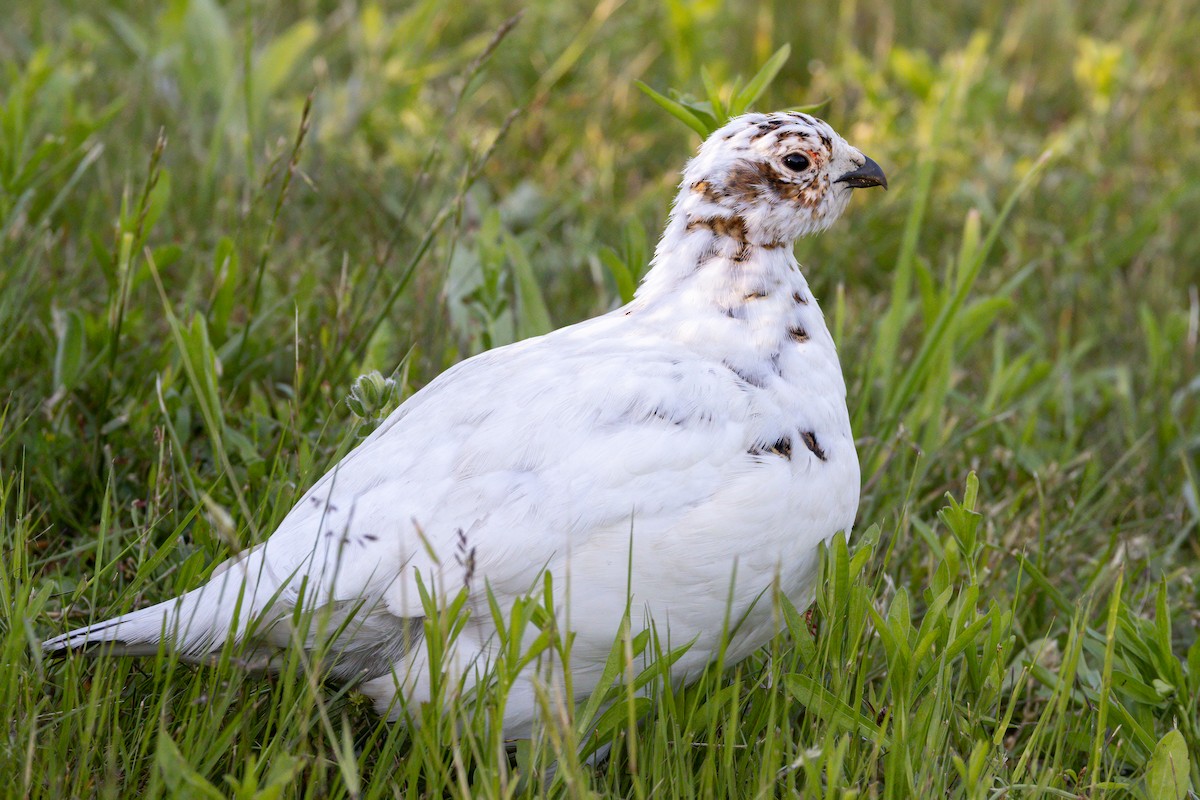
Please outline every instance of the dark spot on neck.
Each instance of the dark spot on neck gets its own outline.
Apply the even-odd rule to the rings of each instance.
[[[756,247],[772,250],[788,246],[790,242],[775,240],[764,243],[750,242],[748,226],[744,219],[736,214],[727,216],[716,215],[702,216],[693,214],[688,216],[686,226],[688,232],[705,230],[713,234],[715,240],[707,245],[701,253],[697,261],[697,268],[715,257],[726,256],[739,264],[752,258]],[[736,249],[723,244],[721,240],[729,240],[737,244]]]
[[[794,302],[801,305],[807,305],[809,301],[799,291],[795,291],[792,295]]]
[[[810,337],[804,328],[798,324],[789,329],[789,334],[792,339],[798,342],[804,342],[808,341]]]
[[[706,217],[694,216],[688,217],[687,231],[706,230],[713,234],[714,238],[701,252],[696,265],[697,269],[716,257],[725,256],[739,263],[749,260],[753,253],[754,247],[749,241],[746,223],[740,216],[710,216]],[[730,244],[737,244],[732,248]]]
[[[726,188],[729,193],[748,203],[754,202],[779,176],[766,163],[743,160],[731,168],[726,183]]]
[[[727,216],[690,217],[687,223],[687,230],[691,231],[699,229],[706,229],[716,235],[731,238],[739,242],[747,242],[747,227],[745,222],[739,215]]]
[[[700,195],[705,201],[715,204],[719,204],[724,196],[720,190],[707,181],[701,180],[693,183],[690,187],[691,191]]]
[[[747,452],[751,455],[760,456],[758,455],[769,454],[779,456],[787,460],[791,460],[792,452],[792,442],[790,437],[782,437],[770,445],[764,448],[757,445],[751,447]]]
[[[827,457],[825,452],[818,443],[815,433],[810,431],[801,432],[801,437],[805,445],[816,457],[822,461],[826,461]]]

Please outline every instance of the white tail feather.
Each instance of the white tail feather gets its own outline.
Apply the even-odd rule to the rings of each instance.
[[[123,655],[154,655],[162,641],[185,656],[200,657],[222,643],[224,637],[216,634],[217,627],[228,629],[229,620],[218,621],[213,613],[221,604],[200,602],[200,594],[206,586],[178,598],[65,633],[42,643],[43,652],[50,653],[69,651],[94,651]],[[112,647],[99,647],[109,643]]]
[[[274,598],[255,597],[255,587],[266,588],[255,574],[222,565],[209,582],[179,597],[60,635],[41,643],[45,653],[92,650],[121,655],[154,655],[162,642],[186,659],[199,659],[219,649],[232,631],[240,641],[251,628],[251,619],[271,605]],[[254,608],[254,599],[259,600],[260,608]],[[241,559],[230,559],[234,564]]]
[[[187,661],[201,661],[221,648],[231,636],[237,642],[247,642],[256,655],[263,656],[293,643],[312,651],[321,635],[333,635],[333,650],[338,656],[330,671],[343,679],[378,674],[403,657],[421,636],[420,619],[401,619],[389,613],[377,597],[350,602],[315,602],[309,614],[320,613],[322,620],[306,619],[298,629],[290,621],[299,598],[295,590],[265,591],[273,581],[256,580],[259,574],[222,566],[208,583],[179,597],[57,636],[42,643],[44,653],[79,652],[85,654],[142,656],[155,655],[163,645]]]

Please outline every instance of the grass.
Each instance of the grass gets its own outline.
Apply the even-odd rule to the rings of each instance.
[[[0,782],[19,797],[389,797],[393,796],[1074,797],[1180,798],[1200,788],[1200,667],[1198,575],[1200,160],[1200,86],[1193,65],[1200,20],[1189,2],[931,6],[858,3],[513,3],[485,0],[468,16],[447,0],[422,0],[397,11],[378,3],[48,2],[0,10],[0,536],[5,554],[0,576]],[[699,140],[635,86],[731,99],[736,75],[752,75],[785,43],[792,54],[755,104],[761,110],[809,103],[887,170],[893,191],[857,201],[835,229],[796,248],[839,342],[865,475],[856,536],[826,551],[813,614],[779,603],[782,634],[745,663],[715,666],[688,688],[661,685],[642,656],[664,655],[666,644],[630,635],[614,644],[611,693],[577,709],[546,708],[555,723],[509,755],[495,726],[521,647],[498,665],[494,690],[435,709],[408,709],[422,727],[383,724],[356,694],[314,679],[320,657],[289,653],[278,677],[249,676],[233,651],[198,669],[171,658],[44,661],[36,644],[47,635],[195,587],[214,563],[268,535],[301,492],[399,401],[462,357],[606,310],[642,271],[683,162]],[[513,613],[543,648],[567,649],[536,596]],[[592,723],[613,756],[593,765],[575,753]],[[453,627],[450,617],[432,623],[431,642]]]

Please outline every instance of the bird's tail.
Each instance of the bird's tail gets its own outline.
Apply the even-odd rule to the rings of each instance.
[[[329,667],[335,676],[350,677],[378,673],[381,667],[402,659],[421,638],[420,618],[404,619],[389,612],[383,600],[383,588],[354,584],[344,598],[331,597],[329,578],[299,574],[303,563],[281,578],[267,566],[262,545],[219,566],[207,584],[173,599],[63,634],[41,643],[46,654],[72,652],[137,656],[155,655],[162,646],[188,661],[203,661],[232,640],[243,657],[264,658],[269,669],[271,659],[281,648],[297,644],[310,652],[321,643],[328,643],[338,662]]]
[[[62,634],[42,643],[43,652],[50,654],[72,651],[138,656],[154,655],[162,642],[186,659],[199,659],[221,648],[231,633],[238,640],[243,640],[261,608],[254,609],[253,586],[247,587],[236,570],[229,570],[200,587],[173,599]]]
[[[178,598],[68,632],[43,642],[42,649],[48,654],[70,651],[111,653],[117,655],[145,656],[155,654],[164,639],[182,652],[190,653],[198,642],[189,641],[187,634],[202,628],[211,630],[212,625],[195,619],[198,608],[194,598],[185,595]],[[184,638],[178,635],[179,622],[190,618],[194,621],[184,627]],[[193,635],[191,639],[200,640],[200,636]]]

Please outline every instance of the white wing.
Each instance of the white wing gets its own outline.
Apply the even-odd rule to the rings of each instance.
[[[469,359],[444,374],[404,404],[368,439],[315,485],[283,522],[261,552],[273,586],[301,574],[333,602],[382,597],[389,612],[401,619],[423,615],[415,576],[444,593],[487,584],[503,601],[529,590],[544,568],[573,573],[577,609],[596,618],[601,639],[619,619],[630,577],[638,600],[665,607],[682,592],[709,594],[726,603],[734,561],[764,577],[752,590],[761,591],[782,557],[808,563],[817,541],[852,525],[858,490],[857,465],[850,440],[822,441],[822,450],[840,449],[852,455],[827,465],[804,445],[798,415],[845,415],[844,400],[821,385],[790,391],[786,409],[728,368],[647,329],[642,336],[608,335],[604,328],[630,322],[611,315]],[[700,630],[713,630],[709,610],[688,595]],[[636,555],[629,575],[631,529]]]

